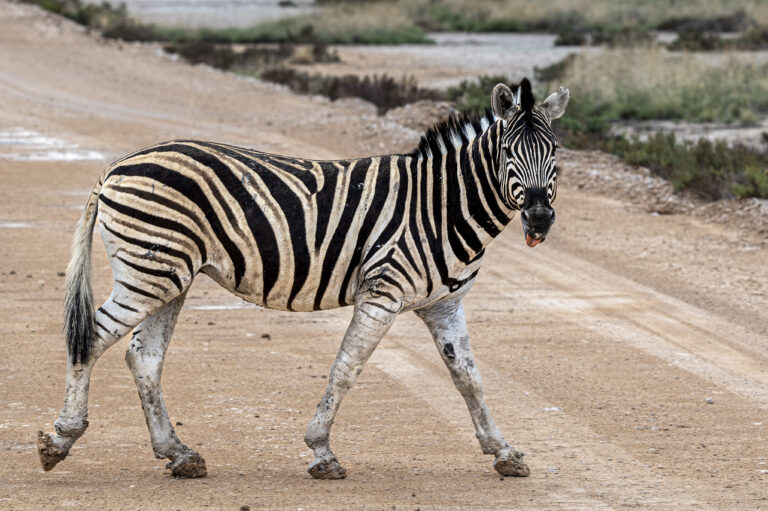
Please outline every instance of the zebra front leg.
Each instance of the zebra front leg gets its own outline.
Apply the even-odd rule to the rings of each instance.
[[[329,445],[330,430],[342,400],[362,371],[364,365],[392,324],[399,310],[399,306],[387,301],[385,305],[369,301],[365,301],[356,305],[354,314],[334,363],[331,369],[327,388],[323,397],[319,403],[315,414],[306,431],[305,442],[314,452],[315,457],[307,470],[314,479],[342,479],[346,477],[346,471],[338,462]]]
[[[159,459],[167,458],[171,460],[167,465],[173,476],[184,478],[205,477],[207,473],[205,461],[200,455],[183,444],[178,438],[168,416],[161,387],[162,368],[166,351],[186,295],[185,293],[164,306],[137,326],[125,355],[126,361],[131,371],[138,390],[150,435],[154,454]]]
[[[527,477],[530,473],[529,467],[522,461],[523,453],[516,451],[505,440],[499,431],[489,411],[483,395],[480,373],[474,360],[470,345],[463,306],[460,300],[444,302],[416,311],[417,315],[425,322],[450,373],[454,383],[467,404],[483,453],[495,455],[494,467],[498,473],[507,476]]]

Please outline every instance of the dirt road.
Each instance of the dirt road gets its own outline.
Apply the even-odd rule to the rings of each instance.
[[[37,429],[50,430],[62,403],[65,354],[61,335],[62,287],[72,230],[89,192],[106,160],[166,138],[199,137],[302,156],[342,157],[402,150],[415,143],[412,132],[378,118],[359,102],[335,103],[298,96],[260,83],[174,62],[147,47],[102,42],[29,6],[0,1],[0,130],[5,134],[0,151],[0,509],[237,509],[246,504],[252,509],[768,509],[768,269],[765,239],[684,216],[653,216],[628,200],[589,193],[568,180],[568,165],[591,165],[588,157],[574,153],[563,155],[564,177],[558,200],[558,222],[546,244],[528,250],[517,222],[491,246],[478,280],[466,301],[467,316],[490,407],[506,437],[525,453],[533,474],[527,479],[499,479],[476,443],[469,416],[423,326],[411,314],[399,318],[344,403],[333,432],[334,450],[350,473],[345,481],[315,481],[304,471],[311,455],[302,440],[351,311],[291,314],[250,308],[203,277],[192,288],[167,357],[164,382],[167,404],[180,437],[206,457],[210,476],[201,480],[172,480],[152,454],[135,387],[123,360],[125,339],[98,361],[91,384],[90,428],[66,460],[49,473],[42,472],[34,445]],[[99,241],[95,242],[95,291],[104,298],[112,282]]]

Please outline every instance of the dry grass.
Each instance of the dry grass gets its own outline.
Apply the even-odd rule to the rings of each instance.
[[[709,18],[728,15],[742,9],[760,23],[768,23],[768,3],[758,0],[676,0],[673,8],[668,1],[662,0],[635,1],[597,0],[549,0],[545,2],[532,2],[528,0],[501,0],[485,2],[476,2],[472,0],[441,0],[439,2],[458,12],[465,12],[469,18],[490,20],[508,18],[514,18],[526,20],[540,20],[569,18],[573,21],[580,19],[591,25],[604,27],[614,25],[627,26],[654,27],[666,20],[674,18]],[[417,9],[430,4],[430,0],[400,1]]]
[[[768,3],[760,0],[675,0],[673,9],[666,0],[629,1],[601,0],[548,0],[544,2],[532,2],[528,0],[490,0],[481,2],[476,0],[389,0],[359,2],[332,0],[324,2],[317,21],[318,26],[325,21],[334,22],[341,8],[345,23],[374,18],[380,21],[387,18],[412,20],[416,26],[430,30],[508,31],[537,30],[561,31],[578,29],[611,30],[630,27],[638,29],[651,29],[670,21],[687,19],[700,20],[732,15],[741,10],[760,24],[768,24]]]
[[[687,53],[672,53],[660,48],[645,48],[637,49],[614,49],[591,55],[581,54],[573,58],[549,80],[570,87],[577,108],[584,108],[594,115],[610,120],[623,119],[675,119],[695,121],[713,121],[750,124],[768,110],[768,64],[741,61],[739,54],[698,55]]]
[[[398,4],[387,2],[372,2],[363,4],[343,3],[321,7],[313,14],[286,18],[273,22],[265,23],[247,30],[254,34],[254,40],[281,42],[294,40],[296,35],[310,27],[315,38],[326,43],[398,44],[411,43],[426,43],[430,42],[421,28],[417,27],[408,11]]]
[[[629,162],[646,166],[672,182],[677,190],[687,189],[711,200],[732,197],[768,197],[768,154],[741,147],[728,147],[725,142],[712,143],[706,140],[683,142],[670,135],[659,134],[644,140],[611,137],[608,132],[611,122],[624,119],[669,119],[685,121],[710,121],[749,124],[764,116],[768,109],[768,63],[754,63],[754,58],[744,61],[741,54],[708,54],[672,53],[660,48],[615,49],[592,55],[580,54],[537,74],[548,84],[539,83],[539,90],[550,90],[553,86],[563,84],[571,89],[571,99],[567,115],[562,118],[558,130],[565,143],[571,147],[595,147],[617,154]]]

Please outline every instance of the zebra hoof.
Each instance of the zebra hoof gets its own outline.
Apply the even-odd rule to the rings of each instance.
[[[315,479],[333,480],[346,478],[346,470],[342,467],[334,456],[324,458],[317,458],[308,466],[308,473]]]
[[[205,461],[199,454],[193,451],[189,451],[168,463],[165,468],[170,469],[173,477],[180,478],[199,478],[207,476],[207,470]]]
[[[503,476],[520,477],[528,477],[530,474],[530,470],[526,463],[522,462],[523,453],[512,450],[499,453],[494,462],[494,467],[497,472]]]
[[[56,440],[59,436],[38,431],[37,444],[39,457],[43,468],[46,472],[52,469],[68,455],[68,450],[62,446],[57,444]]]

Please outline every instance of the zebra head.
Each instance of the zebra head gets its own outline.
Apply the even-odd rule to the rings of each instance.
[[[557,144],[550,122],[562,116],[569,99],[569,91],[561,87],[541,104],[536,105],[530,82],[524,78],[519,85],[507,86],[500,83],[493,89],[491,101],[494,115],[501,120],[503,128],[498,175],[502,198],[511,209],[519,210],[528,246],[533,247],[544,240],[555,219],[555,213],[552,204],[556,196],[556,174],[555,153]]]

